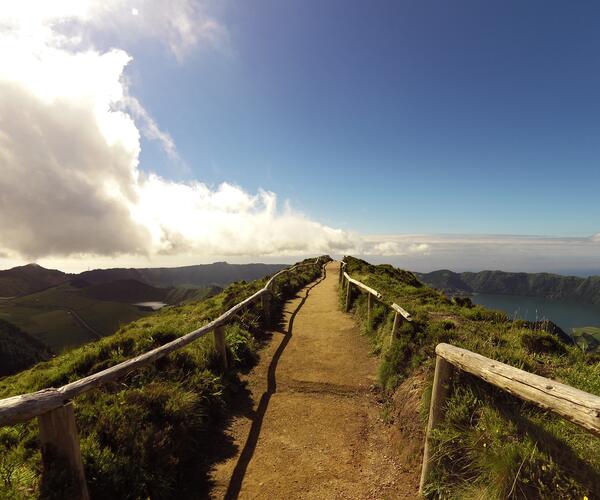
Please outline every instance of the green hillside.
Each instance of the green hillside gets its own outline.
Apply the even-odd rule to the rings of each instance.
[[[276,264],[242,264],[238,265],[222,263],[171,268],[111,269],[89,271],[76,275],[70,275],[33,264],[0,271],[0,318],[15,325],[54,352],[62,352],[112,334],[121,326],[153,313],[153,307],[137,305],[149,302],[173,305],[196,301],[219,292],[223,286],[235,281],[256,279],[280,270],[283,266]]]
[[[8,270],[0,270],[0,297],[14,297],[31,293],[64,283],[70,279],[70,275],[57,270],[46,269],[36,264],[28,264],[28,265],[16,267]]]
[[[588,303],[600,304],[600,276],[593,276],[585,278],[544,273],[515,273],[499,271],[489,271],[456,273],[448,270],[441,270],[428,273],[416,273],[417,277],[423,282],[429,285],[452,294],[471,293],[475,292],[500,294],[537,296],[556,299],[568,298],[581,300]]]
[[[132,304],[89,297],[84,291],[69,284],[64,284],[46,290],[7,301],[0,302],[0,318],[11,322],[56,352],[79,346],[115,332],[119,326],[149,314]]]
[[[447,299],[442,293],[416,282],[414,276],[387,266],[375,266],[347,256],[349,274],[381,292],[386,302],[396,302],[409,311],[414,319],[412,323],[403,322],[395,339],[390,339],[393,315],[387,307],[376,304],[370,324],[366,324],[366,296],[357,296],[353,310],[373,344],[374,351],[382,354],[379,377],[387,397],[386,419],[395,419],[400,431],[400,447],[404,455],[412,454],[415,468],[419,466],[422,455],[421,445],[428,412],[436,345],[441,342],[449,343],[528,371],[557,380],[600,396],[600,363],[598,357],[586,354],[578,347],[561,342],[559,335],[540,329],[540,324],[509,320],[504,313],[474,306],[467,300],[460,305]],[[462,373],[453,380],[452,394],[447,404],[445,424],[434,432],[435,472],[427,490],[428,495],[437,498],[495,499],[516,498],[524,499],[595,498],[600,489],[600,439],[550,413],[494,388],[474,377]],[[411,419],[411,412],[406,410],[406,401],[412,401],[417,390],[419,395],[415,411],[423,416],[416,423]]]
[[[81,288],[67,283],[35,293],[0,302],[0,318],[11,322],[55,352],[61,352],[114,333],[120,326],[151,314],[153,310],[134,305],[138,302],[155,301],[171,304],[177,304],[192,300],[198,300],[218,290],[214,287],[196,287],[158,288],[133,280],[122,280]]]
[[[16,373],[29,367],[41,361],[48,360],[51,356],[51,352],[41,343],[24,332],[14,325],[4,320],[0,320],[0,377]]]
[[[576,344],[586,352],[595,353],[600,354],[600,328],[588,326],[586,327],[574,328],[572,331],[573,338]]]
[[[238,369],[246,369],[253,363],[262,334],[257,304],[237,316],[236,321],[226,327],[226,344],[233,367],[227,374],[221,374],[214,354],[212,334],[146,368],[135,371],[120,381],[77,398],[75,408],[83,458],[91,496],[96,499],[131,498],[204,498],[208,482],[207,475],[212,461],[233,452],[224,430],[228,421],[228,397],[234,390],[238,397],[245,392],[236,375]],[[266,279],[233,284],[217,295],[198,302],[167,308],[122,328],[116,334],[61,355],[15,376],[0,379],[0,398],[64,384],[96,372],[161,345],[206,323],[264,286]],[[42,469],[37,434],[37,421],[0,429],[0,498],[28,498],[40,495],[44,498],[69,498],[68,486],[58,470],[39,479]],[[272,311],[273,321],[278,320],[283,300],[317,277],[320,271],[308,266],[284,275],[275,285]]]

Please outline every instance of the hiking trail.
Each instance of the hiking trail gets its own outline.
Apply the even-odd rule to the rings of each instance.
[[[273,330],[271,338],[260,352],[260,361],[249,374],[242,376],[253,403],[253,410],[235,418],[227,432],[238,449],[236,454],[213,468],[211,498],[244,498],[405,499],[418,497],[419,470],[402,464],[391,438],[392,427],[382,421],[382,403],[375,387],[379,359],[370,353],[369,341],[361,332],[353,317],[340,310],[338,295],[338,279],[339,262],[330,262],[326,267],[325,276],[302,289],[296,297],[285,303],[282,330]]]

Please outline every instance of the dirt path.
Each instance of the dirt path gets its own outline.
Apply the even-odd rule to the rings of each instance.
[[[242,498],[289,499],[300,498],[339,499],[387,498],[394,499],[417,498],[418,480],[417,472],[402,465],[398,458],[398,450],[393,450],[390,437],[392,429],[381,421],[381,407],[371,389],[376,379],[378,360],[369,353],[368,341],[360,332],[351,316],[339,310],[337,282],[339,263],[333,262],[327,266],[326,278],[303,289],[296,298],[285,303],[284,332],[274,332],[272,340],[261,352],[261,361],[246,378],[254,405],[251,418],[238,417],[227,432],[239,448],[235,456],[214,468],[212,476],[214,483],[211,498]]]

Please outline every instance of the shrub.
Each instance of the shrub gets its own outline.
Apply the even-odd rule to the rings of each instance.
[[[544,354],[555,354],[562,355],[566,353],[565,347],[554,335],[543,332],[525,332],[521,337],[521,342],[524,348],[533,353]]]

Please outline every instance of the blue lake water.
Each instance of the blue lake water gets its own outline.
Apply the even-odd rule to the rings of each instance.
[[[523,319],[533,321],[546,319],[554,322],[566,332],[570,333],[572,328],[586,326],[600,326],[600,305],[593,305],[570,300],[561,300],[516,295],[484,294],[474,294],[471,298],[473,303],[482,305],[489,308],[503,310],[513,319]]]
[[[143,308],[150,309],[153,311],[157,311],[161,309],[163,307],[167,305],[167,304],[163,302],[153,301],[147,301],[149,302],[144,302],[136,303],[133,305],[139,306]]]

